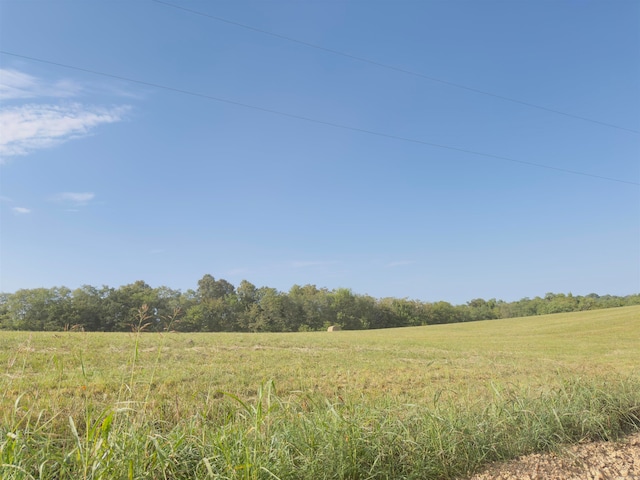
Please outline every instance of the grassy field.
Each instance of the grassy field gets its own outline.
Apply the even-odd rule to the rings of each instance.
[[[0,361],[5,371],[0,381],[0,476],[4,478],[76,479],[81,478],[351,478],[461,478],[486,463],[585,439],[615,438],[640,426],[640,306],[586,312],[459,324],[384,330],[274,334],[82,333],[0,332]]]

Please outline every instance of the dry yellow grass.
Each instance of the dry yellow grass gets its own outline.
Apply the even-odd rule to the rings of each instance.
[[[0,475],[4,478],[74,479],[79,478],[114,478],[115,472],[130,471],[132,478],[270,478],[268,471],[281,478],[363,478],[374,474],[384,478],[450,478],[475,471],[485,462],[548,448],[558,442],[615,436],[640,422],[640,373],[636,367],[640,341],[640,306],[618,309],[462,324],[383,330],[275,334],[82,333],[0,332],[0,365],[5,366],[0,382]]]
[[[444,391],[458,395],[480,395],[491,381],[529,386],[535,388],[546,386],[560,378],[582,376],[637,375],[637,356],[640,349],[640,306],[606,310],[458,324],[366,331],[250,334],[246,333],[140,334],[138,338],[138,355],[133,366],[135,334],[66,332],[62,333],[26,332],[0,332],[0,364],[6,367],[0,385],[4,406],[14,403],[18,395],[27,394],[43,402],[55,395],[62,405],[82,393],[109,402],[117,400],[123,384],[129,384],[133,368],[134,385],[127,385],[132,391],[142,384],[153,393],[155,399],[179,397],[186,404],[197,397],[225,390],[249,399],[264,380],[273,379],[279,391],[316,391],[328,395],[400,396],[409,401],[419,401]]]

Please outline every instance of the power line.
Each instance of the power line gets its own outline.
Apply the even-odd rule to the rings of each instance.
[[[214,96],[136,79],[71,65],[0,50],[0,54],[7,55],[27,60],[106,77],[178,93],[251,109],[303,121],[390,139],[454,151],[489,158],[567,173],[637,186],[640,186],[640,183],[568,169],[482,152],[396,135],[336,123],[258,106]]]
[[[402,68],[386,64],[362,57],[325,47],[287,36],[269,31],[263,29],[184,7],[168,2],[161,0],[150,0],[153,2],[167,6],[190,13],[260,33],[322,51],[379,67],[436,82],[452,87],[469,91],[525,106],[568,117],[592,123],[633,133],[640,134],[640,130],[633,129],[573,114],[532,103],[501,95],[423,74]]]

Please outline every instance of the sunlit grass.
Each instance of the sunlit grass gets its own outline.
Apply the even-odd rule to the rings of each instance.
[[[640,306],[598,311],[448,325],[384,330],[273,334],[193,333],[0,333],[0,364],[4,370],[0,385],[0,475],[5,478],[345,478],[452,478],[469,472],[486,462],[586,438],[610,438],[636,427],[640,413],[640,376],[637,357],[640,350]]]

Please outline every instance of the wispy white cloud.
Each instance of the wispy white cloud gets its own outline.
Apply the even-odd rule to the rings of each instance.
[[[35,150],[51,147],[72,139],[88,135],[92,129],[101,124],[118,122],[122,120],[130,109],[127,105],[108,108],[82,105],[75,103],[70,105],[30,104],[8,108],[0,111],[0,164],[2,159],[8,157],[25,155]]]
[[[44,97],[67,98],[79,95],[83,90],[83,87],[77,83],[70,80],[60,80],[48,83],[26,73],[13,69],[0,69],[0,99],[5,100],[22,99]]]
[[[11,210],[15,213],[13,214],[22,215],[31,213],[31,209],[23,207],[15,207]]]
[[[387,264],[386,266],[390,268],[402,266],[405,266],[414,264],[416,262],[410,261],[395,261]]]
[[[62,192],[51,197],[51,200],[57,202],[74,205],[75,206],[82,206],[87,204],[96,197],[93,192]]]
[[[132,107],[125,105],[107,106],[86,105],[69,99],[94,93],[95,86],[78,84],[75,80],[64,79],[45,80],[16,69],[0,68],[0,99],[5,105],[0,111],[0,165],[10,157],[24,156],[34,151],[52,147],[73,139],[89,135],[99,125],[123,121]],[[47,99],[43,102],[38,100]]]

